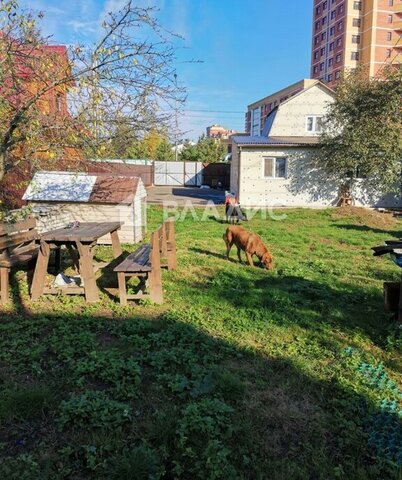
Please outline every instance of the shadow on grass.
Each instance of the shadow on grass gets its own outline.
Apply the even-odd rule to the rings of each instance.
[[[327,381],[315,379],[288,358],[271,358],[210,335],[188,323],[192,318],[172,312],[155,320],[145,320],[138,314],[117,319],[79,314],[6,315],[2,317],[0,343],[0,380],[3,385],[0,407],[1,478],[19,478],[28,472],[29,478],[56,479],[68,477],[81,478],[171,478],[220,478],[321,479],[336,478],[339,471],[347,478],[397,478],[398,468],[384,458],[396,459],[395,446],[386,439],[390,424],[398,436],[402,432],[401,421],[393,412],[387,414],[367,398],[333,378]],[[373,450],[368,447],[368,434],[373,437]]]
[[[220,259],[227,260],[227,259],[226,255],[222,254],[209,250],[203,249],[196,247],[189,247],[189,250],[196,253]],[[234,260],[230,258],[229,260],[233,262],[234,262]]]
[[[366,226],[366,225],[345,224],[333,223],[332,226],[340,229],[371,233],[380,234],[388,234],[392,238],[402,238],[402,230],[390,230]]]
[[[237,309],[240,308],[246,311],[260,312],[279,324],[297,324],[313,331],[329,325],[339,326],[347,332],[364,332],[374,344],[382,346],[388,333],[388,327],[383,305],[383,296],[376,290],[368,290],[337,282],[329,284],[296,276],[275,274],[260,268],[252,269],[244,264],[244,269],[233,271],[227,270],[221,271],[216,275],[200,276],[193,285],[186,279],[181,290],[188,295],[189,300],[200,294],[206,295],[206,302],[213,305],[228,304]],[[227,259],[223,255],[217,258]],[[219,254],[211,253],[214,257]]]

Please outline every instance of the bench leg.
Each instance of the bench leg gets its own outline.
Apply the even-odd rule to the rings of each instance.
[[[5,267],[1,267],[3,268],[0,268],[0,303],[3,304],[7,303],[9,299],[9,268]]]
[[[127,301],[126,280],[126,276],[124,272],[118,272],[117,274],[118,280],[119,294],[120,304],[123,305],[127,305]]]
[[[174,224],[172,220],[166,222],[167,241],[169,246],[169,247],[167,251],[168,269],[172,270],[176,269],[177,264],[176,257],[176,248],[175,237]]]
[[[163,304],[163,298],[162,281],[160,261],[159,240],[158,240],[156,232],[153,232],[151,239],[151,267],[152,269],[148,277],[149,281],[150,297],[152,302],[159,304]]]
[[[44,288],[45,284],[46,274],[48,266],[50,254],[50,246],[45,242],[41,242],[40,249],[38,256],[33,278],[31,288],[31,296],[32,300],[36,300],[42,295]]]

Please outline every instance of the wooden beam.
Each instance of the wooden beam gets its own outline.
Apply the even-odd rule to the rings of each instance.
[[[47,243],[42,241],[41,243],[35,270],[31,287],[31,296],[32,300],[38,299],[42,294],[44,289],[47,270],[50,254],[50,247]]]

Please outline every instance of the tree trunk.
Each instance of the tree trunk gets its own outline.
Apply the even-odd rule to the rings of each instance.
[[[3,179],[5,174],[6,168],[6,158],[7,154],[6,151],[2,150],[0,150],[0,183]]]

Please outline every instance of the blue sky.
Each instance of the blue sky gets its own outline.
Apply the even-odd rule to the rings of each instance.
[[[219,123],[227,127],[240,130],[244,130],[244,113],[248,104],[301,79],[309,77],[311,33],[312,0],[218,0],[138,0],[136,4],[157,6],[160,10],[158,16],[160,23],[186,38],[178,54],[180,62],[177,66],[179,81],[186,86],[188,94],[184,115],[180,120],[181,131],[187,132],[186,136],[195,139],[211,124]],[[22,6],[45,12],[44,28],[47,34],[52,35],[55,42],[64,43],[90,42],[94,39],[102,17],[109,11],[119,8],[126,1],[120,0],[21,0]],[[190,59],[199,60],[203,63],[182,63]],[[214,113],[210,111],[241,112],[237,113]],[[195,110],[206,110],[210,112],[200,112]]]

